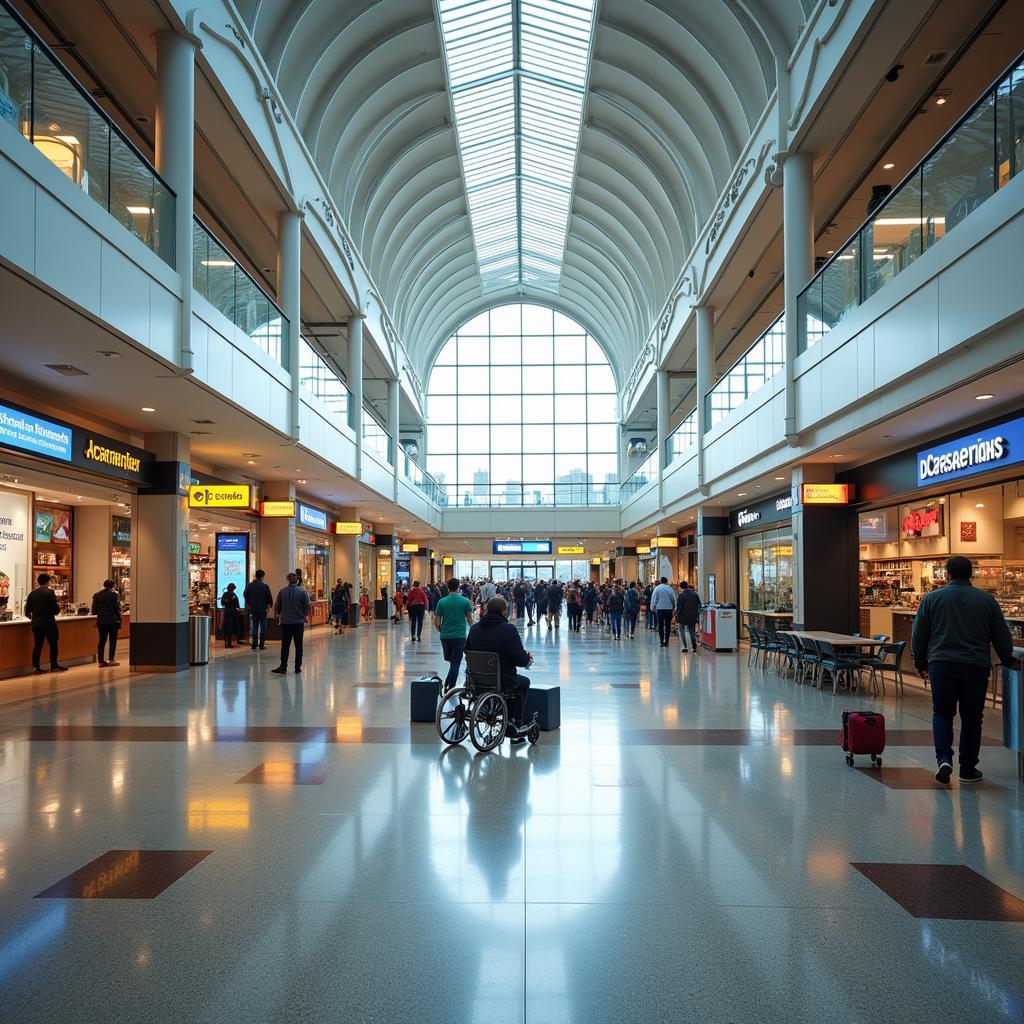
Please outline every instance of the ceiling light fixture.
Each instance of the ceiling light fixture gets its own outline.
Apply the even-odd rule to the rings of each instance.
[[[974,396],[974,400],[979,401],[989,400],[995,397],[994,395],[989,393],[982,393]]]
[[[154,407],[150,407],[141,407],[141,411],[147,413],[152,413],[156,411]]]
[[[214,259],[204,259],[200,261],[202,266],[217,268],[232,268],[236,266],[235,262],[232,260]]]
[[[883,164],[883,170],[890,170],[894,169],[895,165],[892,161],[887,163]]]
[[[986,507],[984,503],[976,503],[975,507],[978,509],[982,509]]]

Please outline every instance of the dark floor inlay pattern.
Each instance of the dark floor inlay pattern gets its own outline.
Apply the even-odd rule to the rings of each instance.
[[[295,785],[322,785],[326,778],[326,773],[323,765],[310,763],[283,762],[264,762],[238,780],[236,784]]]
[[[39,893],[35,898],[112,899],[153,899],[211,854],[210,850],[134,850],[111,850]]]
[[[861,766],[856,769],[868,777],[894,790],[922,790],[943,788],[936,781],[932,772],[926,769],[914,767],[894,767],[884,766],[880,769],[865,766]]]
[[[623,689],[640,689],[640,683],[612,683],[608,685],[612,688]]]
[[[917,918],[982,921],[1024,922],[1024,901],[964,865],[854,862],[852,866],[913,916]]]

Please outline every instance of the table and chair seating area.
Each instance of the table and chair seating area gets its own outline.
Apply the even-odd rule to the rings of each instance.
[[[845,634],[828,631],[761,628],[748,623],[746,627],[749,642],[748,663],[755,667],[772,668],[800,683],[810,680],[811,685],[820,689],[828,676],[835,694],[841,685],[852,691],[861,689],[865,672],[873,693],[885,695],[885,676],[892,675],[897,697],[904,692],[903,659],[907,645],[906,640],[891,644],[889,636],[864,637],[857,633]]]

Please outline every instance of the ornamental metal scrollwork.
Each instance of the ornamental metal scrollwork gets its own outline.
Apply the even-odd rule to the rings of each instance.
[[[636,360],[628,378],[623,393],[624,398],[631,398],[640,378],[648,365],[653,363],[655,355],[655,350],[653,342],[648,342]]]
[[[705,248],[705,255],[709,254],[712,246],[715,242],[728,215],[740,194],[745,181],[757,165],[755,158],[749,157],[737,172],[729,186],[714,219]]]

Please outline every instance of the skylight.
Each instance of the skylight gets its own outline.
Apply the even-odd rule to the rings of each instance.
[[[592,41],[595,0],[437,0],[446,64],[479,271],[485,292],[523,284],[557,291],[570,210]]]

